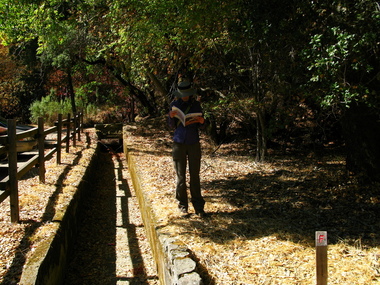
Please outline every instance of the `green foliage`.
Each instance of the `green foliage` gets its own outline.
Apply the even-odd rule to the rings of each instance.
[[[316,113],[322,108],[334,110],[338,107],[344,109],[356,102],[363,102],[375,108],[380,106],[379,91],[379,44],[380,16],[378,2],[370,0],[321,1],[297,0],[214,1],[210,0],[116,0],[112,1],[92,0],[74,1],[56,0],[20,1],[16,5],[8,5],[8,1],[0,0],[4,12],[0,15],[1,23],[4,27],[2,37],[9,42],[17,43],[18,47],[31,38],[38,38],[39,59],[47,70],[53,66],[63,73],[72,75],[77,97],[78,110],[85,110],[90,102],[98,106],[113,106],[112,112],[118,113],[127,100],[121,100],[119,94],[133,97],[140,112],[156,113],[167,108],[167,93],[180,74],[194,78],[196,87],[211,91],[205,97],[205,111],[222,125],[222,121],[246,122],[258,129],[256,137],[270,135],[289,126],[288,122],[298,116],[287,110],[298,110],[301,104],[310,104],[304,108],[316,109]],[[126,91],[112,90],[103,91],[103,86],[112,86],[108,77],[113,75],[122,83]],[[96,72],[94,66],[101,66],[104,70]]]
[[[34,12],[36,6],[33,1],[26,3],[22,3],[25,1],[18,1],[0,0],[0,40],[3,42],[1,43],[6,45],[15,41],[27,41],[36,37],[36,35],[33,30],[32,27]]]
[[[43,98],[39,101],[34,101],[30,108],[31,116],[31,121],[37,124],[39,116],[43,118],[45,123],[49,125],[53,125],[58,118],[58,114],[63,114],[64,118],[68,114],[73,115],[71,111],[71,103],[69,99],[59,101],[52,90],[51,94]],[[83,113],[85,117],[95,116],[97,112],[98,108],[94,104],[88,103],[85,98],[77,98],[78,106],[78,110]]]
[[[51,125],[56,121],[58,117],[58,113],[66,113],[66,112],[63,107],[65,107],[61,103],[53,99],[53,96],[49,95],[45,97],[40,101],[36,101],[32,104],[30,108],[31,114],[31,120],[33,123],[37,123],[39,117],[42,117],[47,124]]]
[[[328,107],[339,106],[344,108],[349,106],[354,102],[363,102],[369,105],[379,104],[379,99],[372,95],[375,87],[373,84],[379,69],[376,63],[379,59],[379,43],[380,13],[379,8],[375,2],[371,1],[359,1],[360,3],[350,5],[349,1],[343,5],[343,3],[337,4],[333,2],[322,9],[315,9],[325,16],[329,15],[329,20],[322,25],[317,27],[318,31],[311,35],[308,49],[303,51],[304,57],[308,65],[307,69],[311,72],[310,82],[309,87],[317,92],[312,92],[323,107]]]

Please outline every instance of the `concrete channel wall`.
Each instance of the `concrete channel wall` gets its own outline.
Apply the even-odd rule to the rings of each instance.
[[[171,237],[165,233],[161,233],[157,226],[156,219],[150,202],[144,193],[139,174],[139,167],[144,167],[137,164],[132,150],[133,146],[128,143],[128,135],[130,128],[134,128],[134,126],[125,126],[123,132],[124,152],[128,162],[128,166],[135,192],[138,199],[143,221],[156,263],[161,284],[166,285],[198,285],[202,284],[202,280],[197,270],[197,265],[185,244],[175,238]]]
[[[97,154],[99,150],[99,146],[97,146],[90,155],[92,157],[88,161],[88,165],[79,165],[85,168],[82,178],[76,187],[68,189],[68,193],[72,193],[72,197],[68,201],[67,205],[60,205],[61,209],[57,210],[53,219],[48,225],[51,235],[38,245],[32,255],[27,261],[24,267],[22,275],[19,284],[26,285],[35,285],[60,284],[63,282],[69,254],[71,253],[78,230],[78,219],[80,215],[81,205],[85,203],[87,194],[92,188],[90,183],[93,170],[99,163]]]
[[[57,211],[53,220],[49,225],[52,234],[41,243],[35,250],[31,257],[27,261],[24,267],[20,282],[21,285],[51,284],[58,285],[62,283],[67,265],[68,257],[71,252],[78,230],[78,217],[80,216],[81,206],[85,202],[88,191],[92,190],[91,183],[91,176],[95,168],[99,163],[97,154],[100,148],[99,144],[94,151],[87,165],[80,165],[86,168],[84,172],[83,176],[76,189],[72,189],[72,197],[67,205],[63,205],[61,209]],[[134,147],[128,144],[128,128],[133,126],[123,127],[124,152],[127,158],[130,173],[140,208],[145,228],[157,266],[160,283],[164,285],[202,285],[202,280],[197,271],[197,265],[186,246],[178,240],[165,234],[160,232],[156,225],[156,219],[150,203],[144,194],[144,190],[141,186],[140,179],[138,172],[139,165],[136,162],[132,151],[128,151]]]

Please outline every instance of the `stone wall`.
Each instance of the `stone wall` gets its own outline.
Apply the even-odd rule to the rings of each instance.
[[[23,269],[23,272],[19,284],[25,285],[46,284],[60,284],[63,282],[69,254],[70,254],[78,231],[78,219],[80,215],[81,206],[85,201],[87,192],[92,189],[90,183],[93,170],[99,162],[96,153],[99,152],[98,147],[89,153],[90,159],[87,165],[80,165],[81,169],[85,169],[82,177],[77,187],[72,186],[68,191],[72,195],[67,204],[61,206],[57,210],[53,219],[47,226],[49,227],[49,234],[47,238],[37,246],[31,257],[27,261]]]
[[[80,206],[85,200],[87,191],[91,189],[91,174],[99,162],[96,154],[99,150],[99,143],[97,147],[94,151],[88,165],[81,165],[85,170],[82,178],[76,189],[72,189],[72,197],[67,205],[63,205],[56,213],[54,218],[50,225],[51,234],[36,248],[31,258],[30,257],[24,267],[20,282],[20,284],[26,285],[45,284],[61,284],[65,273],[68,257],[71,252],[78,229],[78,218],[80,215]],[[133,185],[138,199],[143,220],[146,231],[157,266],[160,283],[166,285],[202,285],[202,280],[197,270],[197,265],[186,246],[180,241],[161,232],[156,225],[156,219],[153,210],[149,201],[144,194],[144,190],[141,186],[138,170],[139,165],[136,163],[132,153],[127,150],[132,147],[128,145],[127,135],[128,127],[124,127],[123,134],[124,148]]]
[[[180,241],[163,233],[161,233],[157,226],[155,215],[148,198],[147,198],[141,185],[138,168],[142,167],[137,164],[132,151],[128,151],[134,147],[128,143],[128,130],[134,126],[125,126],[123,133],[124,150],[128,163],[129,170],[134,188],[138,199],[143,221],[146,231],[153,253],[157,265],[158,273],[161,284],[168,285],[185,285],[190,284],[195,285],[202,284],[202,280],[200,276],[196,271],[196,263],[192,257],[187,247]]]

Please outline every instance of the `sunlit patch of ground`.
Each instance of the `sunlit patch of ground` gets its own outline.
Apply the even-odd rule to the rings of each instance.
[[[221,146],[214,146],[203,139],[203,153],[201,175],[202,188],[207,203],[205,210],[212,215],[203,220],[193,215],[184,218],[178,213],[174,193],[175,178],[171,157],[171,138],[169,132],[160,128],[160,123],[151,121],[136,129],[129,139],[138,163],[143,185],[147,192],[160,223],[160,228],[182,240],[196,256],[209,275],[208,280],[217,284],[316,284],[315,240],[315,231],[328,231],[328,275],[329,284],[380,284],[380,252],[379,243],[380,223],[377,214],[380,210],[378,185],[360,186],[346,176],[344,158],[338,154],[327,152],[322,156],[308,155],[272,154],[265,163],[255,163],[245,145],[237,142]]]

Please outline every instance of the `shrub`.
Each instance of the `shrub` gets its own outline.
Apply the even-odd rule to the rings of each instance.
[[[65,118],[69,113],[73,116],[71,109],[71,103],[69,98],[59,101],[55,98],[57,98],[52,91],[51,94],[41,99],[41,101],[37,101],[33,102],[30,108],[31,114],[31,120],[33,123],[37,123],[39,117],[42,117],[46,125],[52,125],[56,122],[58,118],[58,114],[62,114]],[[77,108],[78,112],[82,112],[87,120],[91,120],[90,118],[96,115],[97,111],[97,107],[95,105],[85,102],[79,98],[76,100],[77,104]]]

